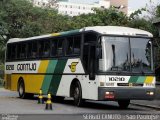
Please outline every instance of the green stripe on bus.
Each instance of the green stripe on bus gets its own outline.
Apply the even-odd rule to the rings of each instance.
[[[53,94],[54,95],[58,94],[57,93],[57,91],[59,87],[60,81],[61,81],[62,75],[53,75],[50,85],[49,90],[49,92]],[[67,62],[67,60],[58,60],[58,62],[55,69],[54,73],[57,74],[63,74],[63,72]]]
[[[136,83],[144,83],[145,80],[147,78],[143,76],[140,76],[137,81]]]
[[[129,80],[129,83],[136,83],[137,79],[138,81],[138,76],[131,76]]]
[[[77,30],[73,30],[64,32],[60,32],[60,35],[67,35],[77,33],[81,30],[78,29]]]
[[[42,88],[43,94],[47,94],[49,89],[50,85],[53,75],[46,75],[43,81]],[[57,60],[50,60],[48,66],[46,73],[50,73],[53,74],[57,63]]]

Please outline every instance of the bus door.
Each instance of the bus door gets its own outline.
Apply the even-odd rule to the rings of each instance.
[[[92,44],[88,44],[84,46],[83,60],[83,64],[87,75],[84,75],[83,78],[82,93],[84,98],[86,99],[90,99],[97,100],[97,94],[96,94],[98,89],[97,88],[97,83],[99,82],[97,82],[95,73],[96,69],[96,54],[95,56],[96,52],[95,53],[96,49],[96,45]]]
[[[83,57],[83,61],[84,65],[86,71],[89,76],[89,80],[95,80],[95,74],[96,60],[96,45],[92,43],[87,43],[89,44],[84,45]]]

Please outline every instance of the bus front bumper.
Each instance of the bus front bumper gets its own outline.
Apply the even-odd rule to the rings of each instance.
[[[132,100],[153,100],[155,97],[155,88],[127,88],[109,87],[105,88],[107,87],[99,87],[98,90],[98,100],[127,100],[125,99]]]

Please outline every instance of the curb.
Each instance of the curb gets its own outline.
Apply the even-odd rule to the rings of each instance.
[[[131,103],[132,105],[139,106],[146,107],[158,110],[160,110],[160,107],[155,106],[153,105],[154,106],[150,105],[143,104],[135,103]]]

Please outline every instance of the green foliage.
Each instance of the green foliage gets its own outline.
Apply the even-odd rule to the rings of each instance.
[[[158,5],[156,11],[156,17],[160,17],[160,5]]]
[[[139,16],[143,11],[147,10],[143,8],[138,10],[133,13],[129,17],[123,13],[112,7],[113,8],[107,9],[93,9],[93,13],[79,15],[79,16],[70,17],[68,16],[58,14],[56,10],[48,8],[41,8],[33,6],[28,0],[1,0],[0,3],[0,63],[4,61],[4,57],[5,45],[8,39],[11,38],[21,38],[35,36],[54,32],[67,31],[65,30],[77,29],[82,28],[88,26],[99,26],[106,25],[104,26],[110,25],[127,26],[141,29],[149,31],[152,33],[156,36],[157,34],[157,29],[152,25],[152,21],[147,20],[144,18],[140,18]],[[157,6],[157,16],[160,16],[160,6]]]
[[[64,30],[68,30],[67,24],[68,16],[63,16],[58,14],[56,10],[47,8],[44,8],[34,7],[32,3],[31,3],[27,0],[2,0],[4,1],[0,1],[0,63],[4,61],[4,55],[5,45],[8,39],[13,38],[22,38],[35,36],[49,33],[54,32],[56,32]]]
[[[158,31],[156,27],[152,24],[152,22],[147,20],[143,18],[136,18],[138,19],[134,19],[130,20],[130,22],[128,24],[129,27],[136,28],[144,30],[151,32],[154,36],[158,36]]]
[[[130,18],[130,19],[134,19],[139,18],[139,15],[143,14],[141,13],[147,10],[144,8],[142,8],[135,11],[136,12],[131,13]]]
[[[116,10],[111,8],[109,9],[94,9],[94,13],[84,14],[77,16],[76,16],[71,19],[72,21],[71,26],[74,28],[80,28],[88,26],[95,26],[110,25],[121,25],[126,26],[128,22],[128,18],[124,13],[120,12],[119,12]]]
[[[4,64],[0,64],[0,70],[4,70]]]
[[[2,85],[4,76],[3,70],[4,72],[4,64],[0,64],[0,85]]]

